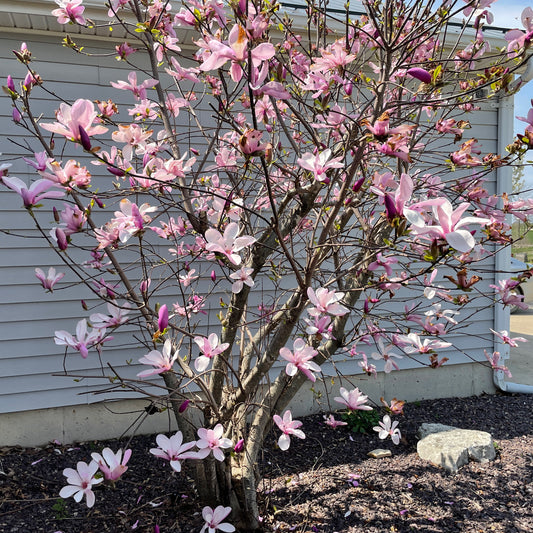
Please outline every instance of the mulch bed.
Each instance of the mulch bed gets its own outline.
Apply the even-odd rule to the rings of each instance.
[[[500,395],[426,401],[407,405],[401,422],[403,440],[397,447],[390,441],[380,441],[377,436],[352,433],[341,426],[334,430],[324,425],[321,415],[303,419],[306,440],[293,439],[289,451],[282,452],[275,446],[278,430],[267,439],[261,465],[263,476],[259,497],[265,531],[374,533],[393,532],[533,532],[533,395]],[[90,461],[90,452],[99,451],[107,445],[116,450],[121,444],[116,441],[83,443],[69,446],[54,444],[38,449],[0,448],[0,532],[54,533],[153,532],[157,523],[161,532],[192,533],[202,529],[201,507],[186,469],[179,474],[172,474],[169,465],[147,453],[155,444],[155,436],[138,436],[129,444],[133,452],[128,471],[113,489],[96,490],[96,505],[91,509],[70,499],[62,500],[57,496],[65,481],[61,471],[66,467],[75,467],[77,460]],[[416,452],[416,430],[422,422],[435,422],[491,432],[496,442],[498,454],[495,461],[483,464],[470,463],[453,476],[419,458]],[[366,454],[374,448],[389,448],[394,455],[383,459],[371,459]]]

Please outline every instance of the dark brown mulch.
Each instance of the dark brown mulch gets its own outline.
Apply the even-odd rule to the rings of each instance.
[[[267,441],[261,467],[264,478],[259,496],[265,531],[324,532],[443,532],[533,532],[533,395],[498,395],[455,399],[425,401],[407,406],[401,424],[404,440],[397,446],[376,436],[351,433],[344,428],[331,429],[323,424],[321,415],[304,419],[305,440],[293,439],[290,450],[283,453],[274,446],[277,431]],[[155,444],[154,436],[140,436],[132,441],[133,454],[128,471],[115,489],[97,490],[97,503],[91,510],[71,499],[64,501],[57,496],[64,483],[62,468],[74,467],[78,460],[90,461],[90,453],[108,445],[114,449],[120,447],[117,442],[92,442],[71,446],[51,445],[42,449],[4,449],[0,451],[0,532],[56,533],[153,532],[156,523],[162,533],[198,533],[203,524],[193,485],[186,473],[170,474],[170,466],[147,453]],[[497,442],[497,460],[486,464],[470,463],[453,476],[419,459],[416,453],[416,430],[422,422],[438,422],[459,427],[489,431]],[[367,457],[367,452],[378,447],[391,449],[393,457],[378,460]]]

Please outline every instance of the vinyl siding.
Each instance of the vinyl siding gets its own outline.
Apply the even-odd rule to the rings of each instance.
[[[80,301],[84,299],[91,308],[96,301],[87,288],[77,285],[71,274],[67,274],[61,285],[68,288],[45,294],[34,275],[34,267],[60,266],[57,254],[41,242],[17,195],[3,187],[0,192],[0,283],[0,412],[13,412],[41,408],[90,403],[101,400],[107,395],[94,396],[88,393],[109,386],[109,381],[85,379],[77,383],[71,378],[54,375],[62,373],[66,357],[69,371],[85,376],[101,374],[96,353],[92,351],[86,361],[70,350],[65,357],[65,348],[53,344],[54,330],[74,331],[77,321],[91,314],[82,309]],[[98,58],[80,58],[71,51],[59,46],[57,36],[27,34],[23,36],[34,54],[34,67],[47,82],[47,86],[69,101],[77,98],[102,99],[113,98],[118,104],[131,105],[128,91],[115,91],[108,85],[111,80],[126,79],[130,68],[112,59]],[[482,359],[484,346],[491,350],[493,340],[485,333],[495,324],[492,309],[484,309],[469,318],[469,334],[458,336],[457,345],[466,355],[455,352],[450,364]],[[3,161],[13,160],[11,174],[27,181],[34,175],[20,159],[21,149],[7,139],[24,145],[26,132],[12,123],[9,97],[1,97],[0,112],[3,134],[0,139],[0,150]],[[105,355],[120,373],[133,378],[140,368],[125,361],[135,361],[147,351],[125,333],[118,332],[113,341],[105,345]],[[496,152],[497,129],[497,108],[488,105],[483,112],[475,115],[477,121],[467,138],[476,136],[487,151]],[[11,50],[17,46],[20,34],[4,33],[0,39],[0,62],[3,71],[19,79],[25,75],[24,67],[13,60]],[[43,91],[36,87],[34,101],[37,112],[42,112],[46,121],[52,121],[55,106]],[[208,313],[197,333],[207,333],[210,325],[219,323],[216,314],[222,293],[214,293],[206,308]],[[359,373],[359,366],[339,355],[335,361],[336,367],[349,374]],[[272,292],[271,282],[266,279],[257,281],[265,288],[250,305],[257,306],[262,297],[266,303]],[[80,156],[80,152],[68,145],[64,160]],[[335,365],[328,364],[323,367],[325,375],[336,375]],[[405,358],[399,363],[402,368],[415,367],[415,362]],[[174,289],[169,286],[167,305],[176,300]],[[209,124],[210,114],[207,108],[200,116],[204,124]],[[492,275],[486,275],[483,284],[486,290],[492,281]],[[198,140],[184,139],[184,149]],[[45,30],[48,22],[44,18],[38,25]],[[91,167],[90,171],[97,176],[99,168]],[[98,41],[91,41],[90,47],[98,47]],[[454,149],[450,144],[446,149],[448,153]],[[28,22],[21,19],[18,24],[23,25]],[[183,113],[183,125],[187,117]],[[13,236],[24,235],[24,239]]]

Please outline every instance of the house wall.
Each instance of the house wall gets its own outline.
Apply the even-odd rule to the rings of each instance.
[[[61,376],[65,362],[65,351],[53,343],[54,330],[62,329],[73,332],[77,321],[88,316],[80,304],[82,298],[91,306],[95,301],[90,292],[66,276],[62,285],[68,287],[45,295],[34,275],[34,267],[61,266],[56,253],[41,242],[17,195],[3,187],[0,193],[0,292],[0,445],[20,444],[25,445],[41,444],[55,438],[64,441],[111,437],[129,426],[131,417],[120,423],[107,407],[97,402],[104,398],[117,398],[112,394],[93,396],[92,392],[110,386],[107,380],[86,378],[102,374],[95,353],[85,361],[71,352],[66,356],[69,370],[80,375],[77,379]],[[494,314],[490,308],[468,314],[469,335],[460,334],[455,342],[460,349],[452,354],[449,365],[437,371],[417,368],[417,363],[406,358],[399,362],[402,372],[379,376],[374,382],[357,373],[359,369],[354,361],[337,357],[335,365],[323,365],[324,376],[336,378],[334,388],[343,383],[336,377],[338,368],[351,377],[350,383],[359,386],[376,401],[390,388],[396,396],[411,400],[449,396],[464,396],[494,391],[490,369],[471,362],[483,360],[483,348],[493,348],[493,340],[487,329],[494,326]],[[25,69],[11,57],[23,38],[35,55],[34,67],[46,81],[48,87],[67,100],[79,98],[112,98],[120,104],[130,104],[129,93],[112,89],[109,85],[110,80],[126,79],[129,67],[110,58],[79,58],[71,51],[60,46],[61,35],[47,32],[26,33],[4,31],[0,38],[0,61],[2,72],[20,80],[25,76]],[[10,173],[28,181],[34,177],[20,157],[27,138],[25,131],[11,122],[10,98],[3,96],[0,100],[0,115],[3,135],[0,139],[1,161],[14,163]],[[119,333],[106,350],[106,356],[125,377],[133,377],[139,370],[136,365],[126,364],[127,359],[134,362],[147,351],[132,344],[126,333]],[[479,139],[487,151],[495,153],[498,134],[496,105],[488,105],[483,112],[474,116],[478,121],[470,133]],[[56,104],[43,90],[35,88],[36,110],[51,122]],[[295,402],[295,414],[306,414],[320,407],[310,390],[304,389]],[[141,413],[148,402],[144,400],[130,400],[135,403],[114,403],[110,409]],[[164,413],[159,419],[150,417],[144,431],[162,430],[168,427],[168,416]],[[486,291],[493,280],[490,262],[480,288]],[[210,323],[218,323],[213,306],[205,320],[202,331],[208,331]],[[86,42],[94,49],[100,46],[98,39]],[[77,155],[75,150],[68,146],[72,156]],[[412,296],[406,295],[406,301],[412,300]]]

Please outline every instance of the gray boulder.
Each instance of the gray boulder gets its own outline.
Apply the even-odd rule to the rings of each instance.
[[[422,423],[417,432],[417,438],[420,440],[431,434],[446,431],[459,429],[455,427],[442,424],[434,423]]]
[[[419,435],[423,436],[417,445],[417,451],[420,457],[442,467],[450,473],[456,473],[460,467],[472,460],[480,462],[487,462],[493,460],[496,454],[492,437],[489,433],[483,431],[460,429],[449,426],[445,426],[438,424],[424,424],[419,430]]]

